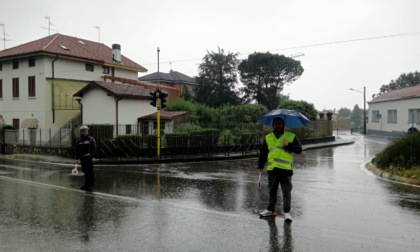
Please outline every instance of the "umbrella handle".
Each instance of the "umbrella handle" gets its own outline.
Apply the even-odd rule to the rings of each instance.
[[[258,186],[260,189],[261,187],[261,173],[259,173]]]

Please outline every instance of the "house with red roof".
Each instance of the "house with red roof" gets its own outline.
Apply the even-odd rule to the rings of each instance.
[[[130,83],[121,83],[102,81],[92,81],[73,95],[81,103],[81,116],[83,124],[107,124],[118,125],[118,127],[114,127],[114,136],[133,134],[142,135],[153,134],[157,126],[156,107],[150,106],[150,91],[155,90],[154,84],[149,83],[125,80]],[[161,125],[163,130],[168,133],[173,131],[173,124],[181,117],[183,123],[187,117],[185,116],[186,112],[171,112],[161,111]],[[162,88],[160,89],[165,92],[178,94],[179,98],[180,89]],[[117,80],[122,81],[122,79]]]
[[[144,67],[125,56],[121,54],[121,46],[113,43],[112,48],[104,44],[83,39],[64,35],[58,33],[5,50],[0,51],[0,116],[4,124],[12,125],[17,129],[25,128],[50,130],[54,133],[68,123],[80,123],[81,101],[74,99],[74,94],[85,87],[92,81],[100,81],[106,77],[137,81],[138,73],[148,71]],[[91,102],[92,110],[100,112],[103,106],[99,100]],[[146,91],[142,91],[141,99],[147,100]],[[134,116],[134,121],[139,115]],[[100,88],[99,84],[94,88]]]
[[[373,98],[372,100],[368,102],[369,106],[369,119],[367,125],[367,135],[377,135],[395,137],[403,135],[410,131],[420,131],[420,85],[417,85],[388,92]]]

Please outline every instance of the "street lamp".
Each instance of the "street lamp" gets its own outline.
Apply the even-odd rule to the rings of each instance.
[[[363,108],[364,114],[363,112],[364,124],[364,134],[366,134],[367,133],[366,128],[366,87],[364,87],[363,90],[363,92],[358,90],[356,90],[352,88],[350,88],[350,90],[358,92],[363,94],[364,103],[363,104],[364,110]]]

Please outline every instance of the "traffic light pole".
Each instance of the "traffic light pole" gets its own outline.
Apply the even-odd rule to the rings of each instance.
[[[157,141],[157,156],[159,159],[160,155],[160,146],[161,142],[160,133],[160,119],[161,101],[161,93],[159,89],[160,89],[160,82],[159,57],[160,50],[158,46],[157,50],[158,68],[158,74],[157,72],[158,78],[158,83],[156,95],[157,101]]]
[[[160,133],[160,116],[161,104],[160,93],[159,88],[156,93],[157,109],[157,156],[159,159],[160,155],[161,138]]]

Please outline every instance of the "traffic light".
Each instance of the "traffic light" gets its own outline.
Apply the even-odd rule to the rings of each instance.
[[[168,93],[162,92],[160,92],[161,105],[161,109],[165,108],[166,107],[165,102],[166,104],[166,98],[168,95]]]
[[[156,99],[157,99],[156,95],[156,91],[152,92],[150,92],[150,101],[151,99],[150,105],[154,106],[155,108],[156,106]]]

